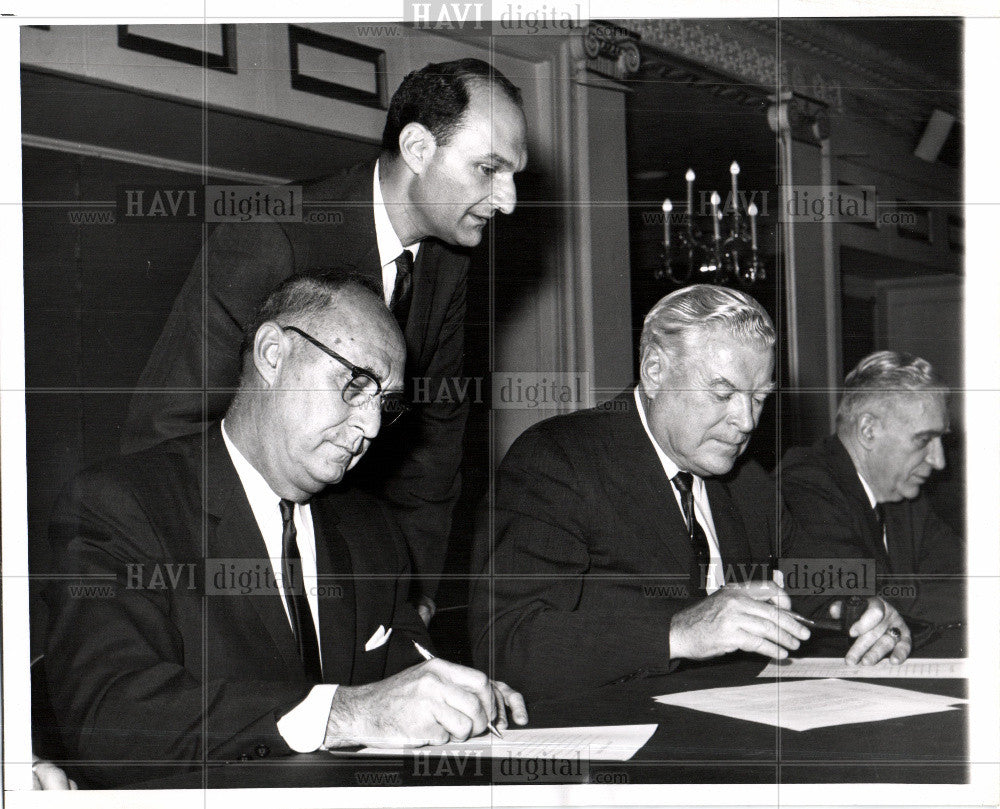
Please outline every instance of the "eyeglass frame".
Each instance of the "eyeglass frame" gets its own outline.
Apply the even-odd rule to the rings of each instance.
[[[411,408],[405,402],[399,401],[400,409],[394,413],[386,413],[383,407],[387,400],[383,394],[382,382],[372,370],[356,365],[334,351],[319,340],[298,327],[275,324],[284,331],[291,331],[299,335],[320,350],[343,365],[350,371],[352,376],[345,384],[341,390],[341,399],[350,407],[361,407],[380,396],[380,411],[384,427],[394,423]],[[348,390],[358,377],[367,377],[375,384],[376,390],[366,402],[351,403],[347,401],[346,396]]]

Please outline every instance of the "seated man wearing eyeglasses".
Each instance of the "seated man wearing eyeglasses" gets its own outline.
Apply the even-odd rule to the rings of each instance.
[[[436,659],[424,660],[415,644],[431,646],[424,625],[407,599],[407,547],[380,502],[340,482],[370,446],[381,425],[401,412],[395,401],[403,384],[404,344],[397,324],[379,295],[355,279],[294,276],[272,292],[246,333],[240,384],[224,419],[200,434],[179,438],[85,471],[69,486],[56,509],[49,536],[60,567],[46,594],[51,606],[46,662],[49,691],[71,758],[92,763],[81,774],[93,785],[121,786],[213,760],[245,760],[357,744],[380,746],[433,744],[480,734],[493,719],[502,730],[508,709],[519,725],[528,721],[521,695],[477,671]],[[82,583],[106,585],[98,597],[80,598]]]

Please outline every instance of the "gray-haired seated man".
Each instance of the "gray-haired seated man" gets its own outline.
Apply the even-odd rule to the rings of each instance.
[[[770,556],[792,528],[789,520],[778,522],[780,497],[774,483],[758,464],[741,458],[773,387],[775,333],[769,316],[757,301],[740,291],[696,284],[664,297],[646,316],[640,343],[640,378],[637,386],[599,407],[553,418],[532,426],[511,447],[497,473],[494,520],[475,536],[473,563],[476,572],[469,612],[475,662],[535,699],[595,687],[638,673],[672,670],[680,660],[705,660],[738,650],[783,658],[811,634],[790,610],[790,596],[765,573]],[[881,632],[899,619],[890,606],[875,602],[859,620],[858,648],[867,653],[877,626]]]
[[[907,618],[938,625],[964,620],[964,542],[936,513],[922,488],[933,473],[944,469],[946,462],[941,438],[949,431],[948,390],[927,360],[900,352],[880,351],[863,358],[847,376],[836,419],[836,433],[807,448],[790,448],[780,464],[779,480],[786,505],[799,524],[792,555],[801,559],[845,560],[874,562],[875,588]],[[796,607],[811,615],[823,615],[832,599],[829,595],[805,595],[795,598]],[[889,633],[878,641],[875,651],[890,653],[893,660],[904,659],[909,650],[903,640]]]

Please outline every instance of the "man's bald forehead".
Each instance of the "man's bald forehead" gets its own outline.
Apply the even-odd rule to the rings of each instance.
[[[396,347],[400,352],[405,351],[405,344],[399,327],[380,295],[360,284],[350,282],[331,294],[328,306],[310,316],[309,321],[317,327],[335,333],[333,339],[337,342],[359,338],[371,339],[382,345],[387,352]]]
[[[317,316],[337,320],[350,320],[357,323],[365,323],[377,328],[385,324],[394,324],[394,320],[380,295],[373,290],[359,283],[349,282],[330,294],[328,306]]]

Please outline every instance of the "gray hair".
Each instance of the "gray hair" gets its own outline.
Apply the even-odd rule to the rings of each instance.
[[[772,322],[766,311],[754,298],[740,291],[713,285],[693,285],[675,291],[659,300],[646,315],[640,340],[640,356],[651,346],[657,346],[678,362],[681,358],[687,337],[693,332],[715,328],[724,329],[743,343],[761,350],[773,347],[776,337]]]
[[[862,413],[872,409],[883,410],[891,406],[894,400],[902,393],[922,393],[947,397],[947,387],[928,361],[907,353],[886,350],[873,353],[861,360],[845,379],[844,390],[837,412],[836,423],[838,431],[856,422]]]

